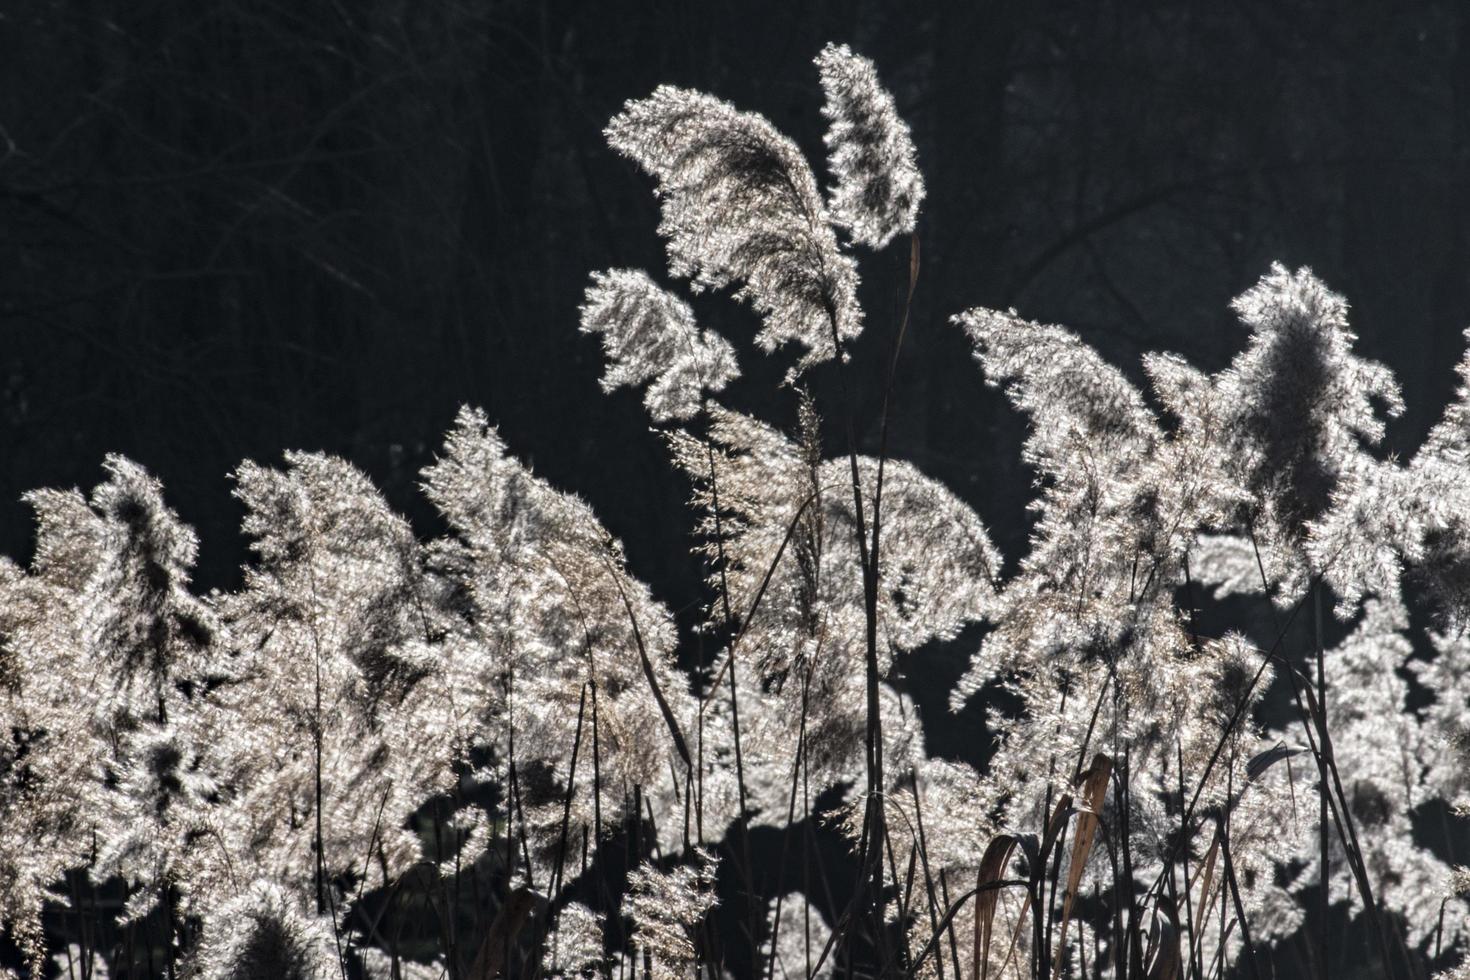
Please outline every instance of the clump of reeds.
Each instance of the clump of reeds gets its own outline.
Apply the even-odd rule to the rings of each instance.
[[[920,276],[919,209],[925,196],[912,137],[869,60],[832,45],[818,56],[832,186],[768,120],[701,93],[665,87],[627,105],[606,130],[611,145],[656,179],[672,276],[697,291],[730,288],[762,318],[758,347],[800,349],[787,375],[792,430],[720,405],[741,353],[646,271],[595,273],[582,306],[582,330],[599,336],[610,361],[603,387],[647,386],[644,405],[691,485],[708,596],[697,634],[684,635],[587,504],[531,473],[478,410],[463,409],[422,481],[448,532],[424,542],[348,462],[291,452],[279,469],[247,462],[234,475],[254,553],[239,590],[200,598],[189,589],[197,542],[141,467],[113,456],[95,492],[34,492],[38,542],[31,566],[0,569],[0,915],[13,968],[39,977],[53,954],[73,976],[302,977],[833,977],[1176,977],[1334,973],[1347,957],[1331,934],[1354,922],[1375,975],[1412,977],[1452,964],[1470,942],[1464,876],[1422,832],[1426,811],[1464,820],[1470,648],[1461,632],[1470,599],[1470,389],[1407,464],[1374,451],[1402,398],[1388,369],[1355,355],[1345,302],[1307,271],[1274,267],[1234,304],[1248,337],[1232,365],[1210,376],[1171,355],[1149,355],[1143,391],[1071,331],[980,308],[957,316],[983,373],[1029,421],[1024,456],[1038,478],[1030,550],[1008,567],[973,508],[913,465],[890,457],[889,421],[903,404],[896,377]],[[964,760],[931,756],[903,675],[916,650],[961,638],[973,651],[950,706],[985,700],[994,744]],[[849,353],[865,337],[855,248],[878,250],[908,247],[872,432],[859,435]],[[1240,595],[1262,597],[1252,615],[1213,635],[1206,625],[1239,608]],[[1435,616],[1423,657],[1407,609],[1422,601]]]

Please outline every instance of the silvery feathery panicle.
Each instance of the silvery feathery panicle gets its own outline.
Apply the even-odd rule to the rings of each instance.
[[[36,512],[38,529],[34,574],[72,594],[88,657],[97,665],[111,665],[116,688],[99,707],[99,724],[124,731],[143,718],[166,722],[170,705],[181,697],[174,682],[190,678],[204,668],[205,655],[219,627],[211,610],[189,591],[190,574],[197,554],[197,537],[163,501],[161,485],[137,464],[115,454],[106,458],[109,479],[94,489],[89,500],[76,491],[41,490],[25,495]]]
[[[622,550],[583,499],[554,489],[511,455],[481,410],[466,408],[460,412],[439,460],[423,471],[426,493],[450,526],[452,535],[433,544],[431,561],[437,573],[454,583],[466,607],[470,638],[485,651],[480,676],[464,676],[474,703],[483,706],[485,741],[503,755],[509,752],[508,734],[514,730],[520,763],[548,766],[553,778],[524,798],[533,862],[551,868],[567,844],[561,827],[568,780],[575,784],[568,832],[574,841],[605,806],[612,821],[622,806],[622,790],[595,799],[587,750],[580,753],[581,774],[570,772],[579,724],[590,741],[595,697],[601,778],[614,787],[638,787],[671,810],[682,809],[670,765],[682,776],[690,763],[686,738],[696,709],[673,658],[677,637],[670,614],[627,569]],[[670,818],[659,825],[675,846],[681,821]]]
[[[1429,636],[1436,655],[1428,660],[1415,658],[1406,665],[1423,689],[1433,693],[1433,701],[1421,709],[1427,736],[1432,747],[1426,780],[1432,788],[1432,793],[1447,802],[1451,809],[1465,815],[1470,815],[1470,634],[1460,629],[1430,632]],[[1470,898],[1470,889],[1466,890],[1465,898]]]
[[[1368,468],[1335,509],[1344,516],[1326,520],[1318,531],[1321,551],[1331,545],[1360,558],[1344,565],[1359,589],[1380,590],[1394,580],[1390,577],[1405,567],[1413,583],[1425,592],[1442,626],[1462,630],[1470,621],[1470,354],[1468,350],[1455,369],[1460,381],[1454,399],[1406,467],[1389,460]],[[1351,542],[1348,546],[1337,545],[1344,536]],[[1378,566],[1386,570],[1377,576],[1371,574]]]
[[[198,541],[163,500],[160,484],[132,461],[110,455],[104,465],[110,477],[85,497],[77,491],[42,490],[26,495],[37,515],[36,553],[29,575],[4,562],[0,568],[0,673],[5,691],[0,700],[0,727],[11,735],[0,757],[0,880],[0,918],[14,923],[14,935],[34,964],[39,951],[31,946],[46,880],[55,880],[58,867],[80,867],[82,853],[90,853],[96,879],[116,873],[136,889],[121,917],[145,913],[167,886],[189,891],[182,869],[190,846],[195,789],[208,782],[194,754],[159,749],[188,741],[197,706],[197,686],[203,681],[222,631],[211,610],[188,590]]]
[[[544,947],[542,958],[543,973],[548,977],[577,978],[598,972],[605,962],[603,933],[604,915],[596,913],[580,902],[568,902],[557,914],[555,927],[549,934]]]
[[[1404,409],[1398,387],[1387,367],[1354,355],[1345,299],[1327,289],[1307,268],[1292,272],[1277,263],[1256,285],[1233,300],[1232,307],[1251,332],[1248,346],[1219,374],[1191,382],[1156,386],[1161,399],[1187,432],[1211,443],[1214,478],[1222,491],[1236,493],[1242,500],[1234,523],[1255,536],[1269,581],[1285,602],[1302,594],[1309,572],[1322,572],[1322,560],[1313,561],[1306,549],[1310,525],[1328,513],[1341,481],[1374,462],[1361,444],[1379,442],[1385,430],[1374,403],[1396,416]]]
[[[709,537],[703,551],[718,564],[711,569],[711,585],[728,591],[735,610],[746,610],[763,584],[773,601],[762,601],[746,627],[783,635],[783,642],[759,644],[773,653],[771,681],[791,667],[775,650],[792,648],[789,638],[814,629],[818,615],[828,642],[838,648],[861,646],[862,595],[856,548],[848,458],[806,461],[800,446],[775,429],[741,413],[715,409],[705,439],[678,432],[669,437],[675,460],[696,484],[694,502],[704,516],[700,530]],[[894,652],[914,650],[929,640],[950,638],[968,623],[981,620],[992,605],[1001,560],[980,517],[946,487],[903,461],[886,462],[883,489],[886,526],[893,530],[890,548],[880,556],[880,617],[885,647]],[[801,547],[780,548],[794,522],[807,514],[818,518],[809,529],[821,539],[807,545],[810,558],[802,558]],[[878,462],[870,457],[857,458],[859,480],[867,498],[874,494]],[[716,501],[720,508],[721,539],[716,543]],[[780,559],[769,582],[765,574],[780,552]]]
[[[1308,547],[1313,559],[1340,598],[1339,611],[1347,615],[1366,595],[1398,595],[1404,577],[1426,596],[1440,626],[1462,630],[1470,619],[1470,355],[1468,351],[1455,368],[1460,380],[1454,399],[1406,466],[1393,459],[1359,461],[1345,472],[1328,511],[1311,525]]]
[[[790,768],[790,748],[802,739],[810,777],[822,788],[851,775],[850,763],[860,755],[866,720],[863,688],[866,623],[852,500],[850,459],[821,460],[774,428],[739,413],[714,408],[705,438],[676,431],[668,436],[675,461],[692,479],[712,588],[718,596],[710,613],[716,622],[723,616],[724,595],[743,624],[742,654],[759,683],[752,696],[740,698],[760,712],[768,701],[776,707],[749,728],[755,737],[770,737],[778,770]],[[906,462],[890,461],[886,466],[883,492],[888,545],[880,556],[879,655],[884,673],[897,657],[935,639],[948,639],[993,609],[1000,558],[980,518],[953,493]],[[876,484],[877,460],[859,456],[857,466],[863,491],[870,497]]]
[[[188,976],[206,980],[340,980],[342,972],[331,925],[327,920],[304,913],[298,898],[276,885],[257,879],[235,897],[216,906],[204,919],[202,935],[187,964]]]
[[[651,382],[643,400],[654,422],[688,419],[699,411],[704,394],[720,391],[739,374],[733,349],[723,337],[698,328],[691,309],[679,298],[657,286],[645,273],[628,269],[594,273],[581,310],[581,331],[600,334],[609,364],[601,383],[604,391]]]
[[[846,228],[854,242],[876,249],[914,228],[924,190],[908,128],[898,117],[890,94],[879,83],[872,63],[842,46],[827,46],[816,60],[826,98],[823,112],[831,124],[825,139],[836,184],[825,203],[809,164],[795,145],[760,115],[744,112],[701,92],[661,86],[647,99],[630,101],[605,131],[611,146],[658,179],[671,273],[702,289],[738,284],[737,297],[750,302],[765,320],[756,340],[768,351],[793,340],[807,349],[792,374],[834,357],[861,332],[862,312],[856,300],[857,274],[853,260],[840,250],[834,228]]]
[[[104,821],[92,874],[100,882],[116,875],[134,888],[119,916],[120,924],[138,920],[152,911],[170,890],[177,890],[182,908],[207,905],[216,897],[207,878],[195,872],[198,848],[212,818],[209,799],[216,787],[207,755],[194,745],[199,726],[193,717],[165,726],[149,723],[133,734],[109,776],[116,781],[103,797]]]
[[[1409,499],[1417,501],[1422,515],[1422,529],[1417,543],[1415,581],[1426,588],[1444,620],[1462,629],[1470,622],[1470,351],[1466,352],[1456,367],[1459,384],[1454,398],[1410,464],[1410,485],[1415,492]],[[1464,336],[1470,341],[1470,330]]]
[[[1132,529],[1151,514],[1140,510],[1140,498],[1147,498],[1147,464],[1156,454],[1163,434],[1138,389],[1070,331],[1023,320],[1012,312],[972,310],[955,318],[971,340],[988,386],[1002,387],[1015,407],[1026,414],[1030,425],[1022,455],[1041,474],[1041,496],[1031,507],[1040,515],[1032,549],[1022,564],[1038,572],[1046,572],[1057,588],[1069,588],[1088,549],[1078,545],[1084,535],[1100,534],[1119,537],[1119,545],[1138,533]]]
[[[1151,641],[1149,629],[1155,623],[1173,632],[1158,610],[1172,605],[1173,561],[1186,549],[1194,525],[1200,520],[1181,448],[1167,439],[1139,390],[1070,330],[1025,321],[1012,312],[974,310],[955,318],[971,339],[988,385],[1002,387],[1013,404],[1027,415],[1030,425],[1022,454],[1038,472],[1039,496],[1030,506],[1037,516],[1029,551],[1022,560],[1020,574],[1003,587],[1001,615],[950,701],[957,708],[1000,672],[1041,668],[1062,651],[1117,656]]]
[[[158,720],[167,720],[167,702],[177,696],[170,689],[171,682],[201,671],[203,666],[201,654],[208,649],[219,627],[210,609],[187,589],[199,546],[195,535],[163,501],[161,485],[136,464],[114,454],[105,461],[110,478],[93,491],[92,508],[102,517],[105,542],[100,554],[105,557],[94,587],[110,597],[95,625],[100,653],[122,660],[124,677],[140,674],[148,678],[154,700],[132,708],[138,714],[151,715],[156,708]]]
[[[718,858],[696,848],[690,864],[681,864],[665,872],[646,862],[629,874],[629,892],[623,902],[622,914],[632,921],[634,947],[655,980],[685,980],[696,957],[695,935],[700,922],[718,903],[713,887]]]
[[[1213,767],[1209,759],[1222,736],[1247,753],[1256,742],[1250,724],[1224,730],[1239,708],[1261,698],[1270,673],[1251,684],[1261,655],[1237,638],[1203,642],[1187,633],[1175,604],[1181,569],[1200,530],[1220,520],[1235,499],[1229,490],[1212,486],[1208,452],[1192,430],[1163,428],[1137,387],[1074,334],[1004,313],[976,310],[957,318],[970,335],[988,383],[1001,386],[1031,423],[1023,452],[1040,476],[1035,531],[1018,575],[1004,585],[994,623],[950,701],[956,708],[987,684],[997,683],[1024,707],[991,720],[1000,741],[976,796],[995,810],[975,815],[993,828],[1043,826],[1048,798],[1099,750],[1151,760],[1146,768],[1129,769],[1128,825],[1136,875],[1142,886],[1162,871],[1179,826],[1166,805],[1181,779],[1197,786],[1205,805],[1224,805],[1232,776],[1242,777],[1245,761]],[[1202,387],[1161,359],[1150,366],[1156,389],[1168,387],[1191,397]],[[1282,783],[1269,774],[1246,802],[1252,807],[1275,807]]]
[[[846,45],[828,44],[816,59],[825,96],[824,114],[831,123],[825,141],[829,151],[829,168],[838,182],[829,195],[833,222],[848,231],[854,242],[876,250],[884,247],[893,237],[913,231],[925,190],[908,127],[898,115],[892,95],[882,87],[873,62],[852,52]]]
[[[767,350],[795,341],[806,349],[797,370],[831,359],[861,331],[862,315],[855,296],[858,278],[853,261],[840,250],[829,215],[809,165],[797,147],[760,115],[741,112],[727,103],[699,92],[661,85],[648,99],[630,101],[605,131],[610,145],[656,178],[664,214],[658,230],[665,236],[672,275],[691,278],[696,290],[738,284],[736,296],[751,303],[765,321],[756,339]]]
[[[420,841],[406,820],[424,796],[444,788],[451,774],[432,765],[443,756],[432,729],[395,740],[402,727],[390,723],[408,691],[434,667],[417,656],[415,643],[431,631],[422,548],[406,522],[390,509],[366,476],[343,460],[320,454],[288,452],[283,470],[246,462],[236,472],[236,494],[246,507],[244,526],[257,560],[247,567],[242,589],[218,598],[219,613],[239,637],[249,637],[235,663],[238,679],[218,687],[209,703],[219,727],[253,735],[220,741],[221,779],[235,801],[219,837],[227,846],[209,849],[218,859],[308,891],[344,876],[390,877],[420,859]],[[419,778],[404,778],[410,755],[425,761]],[[376,844],[372,860],[362,844],[371,838]],[[315,860],[320,835],[322,864]]]
[[[88,706],[98,695],[84,680],[96,671],[81,664],[82,641],[75,593],[0,558],[0,717],[0,729],[9,734],[0,744],[0,923],[37,974],[46,954],[41,911],[51,897],[50,886],[70,869],[85,866],[96,824],[99,759],[104,757]]]

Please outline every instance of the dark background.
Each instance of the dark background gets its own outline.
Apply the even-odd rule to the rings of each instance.
[[[414,484],[461,402],[483,405],[514,449],[557,486],[582,493],[629,549],[634,568],[676,609],[699,600],[698,570],[687,554],[686,486],[671,471],[634,393],[600,394],[600,346],[575,328],[588,272],[616,265],[663,271],[651,182],[605,148],[600,131],[622,102],[666,81],[707,90],[769,117],[810,152],[823,177],[821,96],[811,59],[826,40],[846,41],[875,60],[913,130],[930,190],[922,223],[923,273],[899,379],[892,448],[973,502],[1012,558],[1025,542],[1029,475],[1018,462],[1020,423],[983,382],[950,315],[978,304],[1070,325],[1134,375],[1141,352],[1169,348],[1217,370],[1246,340],[1226,304],[1276,260],[1309,265],[1352,301],[1362,350],[1397,370],[1411,407],[1391,433],[1393,448],[1410,453],[1449,397],[1470,307],[1470,9],[1459,3],[1182,2],[882,3],[488,2],[436,0],[3,0],[0,28],[0,551],[24,561],[31,547],[30,515],[18,495],[36,486],[93,486],[106,451],[134,457],[162,478],[172,503],[202,534],[200,585],[230,587],[245,550],[226,474],[242,459],[277,460],[283,448],[322,449],[354,460],[428,533],[435,525]],[[879,378],[906,258],[903,243],[862,260],[869,327],[853,371],[859,448],[875,448]],[[791,355],[765,359],[751,348],[755,316],[718,296],[696,303],[702,320],[737,342],[746,374],[729,401],[784,425],[794,419],[794,397],[776,386]],[[831,368],[813,374],[818,394],[833,389]]]

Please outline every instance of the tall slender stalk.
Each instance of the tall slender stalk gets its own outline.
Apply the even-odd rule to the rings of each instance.
[[[1330,975],[1330,946],[1329,942],[1330,898],[1329,823],[1328,819],[1329,795],[1325,765],[1319,768],[1319,818],[1318,825],[1320,880],[1320,968],[1322,980],[1327,980]],[[1320,722],[1325,732],[1326,718],[1326,702],[1325,659],[1322,622],[1321,595],[1322,584],[1319,579],[1312,586],[1313,601],[1316,679],[1318,704],[1322,714]]]

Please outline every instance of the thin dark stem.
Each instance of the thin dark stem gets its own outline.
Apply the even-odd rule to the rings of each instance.
[[[593,769],[594,779],[594,827],[595,839],[600,843],[602,835],[601,788],[602,790],[600,759],[598,703],[596,678],[593,676],[589,678],[588,685],[591,694],[592,710]]]
[[[1322,980],[1327,980],[1330,975],[1329,964],[1330,880],[1328,802],[1329,793],[1325,766],[1319,766],[1319,823],[1320,907],[1320,967]],[[1323,713],[1323,723],[1325,729],[1326,692],[1321,603],[1321,580],[1313,583],[1314,625],[1316,676],[1319,707]]]
[[[548,890],[548,896],[551,901],[555,902],[562,888],[564,866],[569,828],[571,805],[575,791],[576,770],[582,735],[584,717],[587,699],[587,684],[582,685],[577,720],[571,757],[558,842],[557,856]]]

